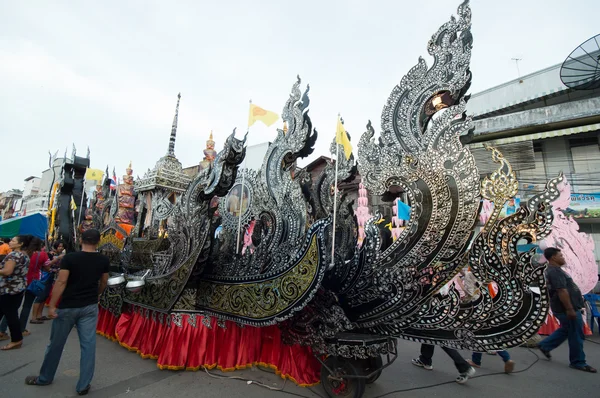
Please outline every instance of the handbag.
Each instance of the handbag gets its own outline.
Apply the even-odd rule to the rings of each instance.
[[[46,289],[46,285],[48,281],[52,275],[50,272],[40,271],[41,275],[40,279],[32,281],[30,285],[28,286],[26,290],[34,295],[34,296],[39,297],[43,295]],[[40,255],[38,252],[38,256],[36,260],[36,267],[37,267],[39,260]]]

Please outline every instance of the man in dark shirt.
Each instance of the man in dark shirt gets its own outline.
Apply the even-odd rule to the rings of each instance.
[[[583,348],[584,334],[581,310],[584,305],[583,298],[579,289],[572,279],[561,267],[565,264],[565,260],[560,250],[555,248],[547,248],[543,253],[548,262],[548,266],[545,272],[550,298],[551,310],[560,322],[560,328],[545,339],[538,346],[542,353],[549,359],[551,358],[550,352],[568,339],[569,345],[569,351],[570,367],[579,370],[596,373],[596,369],[587,364]]]
[[[96,230],[87,230],[81,234],[82,251],[67,253],[62,260],[49,307],[49,317],[54,319],[51,331],[50,342],[47,348],[39,376],[28,376],[25,381],[27,385],[48,385],[52,383],[66,342],[72,328],[76,325],[81,347],[80,376],[76,389],[79,395],[86,395],[89,391],[95,368],[96,334],[96,327],[98,316],[98,298],[105,288],[107,282],[110,262],[107,257],[97,252],[97,248],[100,238],[100,233]],[[60,304],[57,312],[56,305],[60,299]]]

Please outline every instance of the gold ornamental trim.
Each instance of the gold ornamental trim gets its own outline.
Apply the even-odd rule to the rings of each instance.
[[[108,233],[102,234],[98,246],[101,247],[107,245],[112,245],[119,249],[119,250],[123,250],[124,248],[124,242],[123,240],[118,238],[114,233],[115,232],[110,232]]]
[[[226,284],[212,281],[208,282],[202,281],[198,289],[198,295],[206,308],[213,311],[258,320],[276,315],[290,308],[305,296],[318,272],[319,262],[319,252],[316,233],[312,238],[307,251],[294,267],[273,279],[259,282],[244,284]]]

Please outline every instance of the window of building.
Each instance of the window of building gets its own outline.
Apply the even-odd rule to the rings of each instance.
[[[596,193],[600,192],[600,149],[597,136],[578,140],[571,140],[571,151],[575,173],[571,177],[571,183],[573,187],[573,192],[578,193]]]
[[[534,163],[536,167],[524,170],[519,170],[517,175],[519,183],[519,194],[523,199],[527,199],[534,195],[543,191],[545,187],[547,176],[542,149],[542,145],[540,141],[533,143],[534,157]]]

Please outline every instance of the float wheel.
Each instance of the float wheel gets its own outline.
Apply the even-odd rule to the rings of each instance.
[[[364,374],[368,374],[372,372],[376,369],[381,369],[383,366],[383,361],[380,355],[376,357],[365,360]],[[366,379],[366,384],[371,384],[375,382],[382,374],[382,370],[379,370],[376,374]]]
[[[325,391],[330,398],[361,398],[365,390],[365,380],[357,378],[346,378],[345,375],[358,375],[362,374],[361,369],[349,360],[332,356],[329,356],[325,362],[326,366],[322,366],[321,371],[321,382]],[[332,373],[327,369],[331,369]]]

